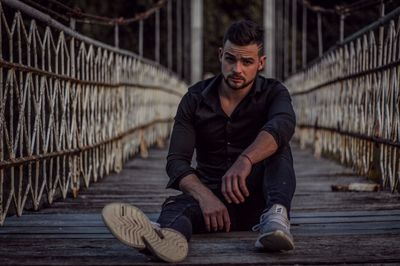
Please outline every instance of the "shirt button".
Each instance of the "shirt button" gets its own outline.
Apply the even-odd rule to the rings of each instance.
[[[229,142],[226,143],[229,145],[231,145],[231,143]]]

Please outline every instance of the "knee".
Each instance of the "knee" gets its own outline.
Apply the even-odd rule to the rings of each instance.
[[[184,209],[190,206],[194,205],[198,205],[198,202],[190,195],[182,193],[182,194],[175,196],[171,196],[166,199],[162,205],[162,209],[171,208],[182,208]]]
[[[276,166],[278,164],[283,164],[286,166],[294,165],[293,164],[293,159],[291,149],[289,145],[290,144],[288,144],[281,147],[272,155],[266,159],[264,161],[264,165],[267,166],[272,164]]]

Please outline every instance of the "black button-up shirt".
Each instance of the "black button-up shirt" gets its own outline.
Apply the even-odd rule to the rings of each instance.
[[[222,177],[235,161],[242,151],[248,147],[255,139],[261,130],[269,132],[275,139],[279,147],[288,143],[294,133],[295,123],[295,116],[288,91],[282,83],[273,79],[266,79],[258,74],[249,93],[237,106],[229,118],[223,111],[219,101],[218,87],[222,78],[222,74],[213,78],[199,82],[191,87],[183,97],[178,107],[170,143],[166,169],[170,180],[167,187],[179,189],[179,183],[182,178],[192,173],[197,175],[204,184],[214,185],[220,183]],[[197,168],[190,167],[194,149],[196,149]]]

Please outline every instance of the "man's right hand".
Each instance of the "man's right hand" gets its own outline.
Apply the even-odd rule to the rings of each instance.
[[[182,191],[191,195],[198,201],[204,217],[205,224],[207,231],[211,231],[211,229],[214,231],[225,229],[226,233],[230,231],[230,226],[231,224],[229,214],[225,205],[215,196],[213,192],[200,181],[197,176],[193,174],[190,174],[181,179],[179,186]]]
[[[210,230],[216,231],[225,229],[226,232],[229,232],[231,223],[228,211],[226,207],[213,193],[209,194],[207,193],[206,195],[202,195],[199,200],[199,204],[202,210],[205,224],[207,231],[212,231]]]

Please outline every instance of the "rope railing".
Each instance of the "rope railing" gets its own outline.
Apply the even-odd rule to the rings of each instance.
[[[371,25],[350,36],[303,70],[289,77],[285,82],[291,90],[294,107],[297,113],[298,123],[295,137],[299,140],[302,148],[308,145],[313,146],[316,156],[325,155],[338,159],[343,163],[354,167],[359,174],[374,177],[379,177],[384,185],[394,191],[400,191],[400,51],[400,8],[397,8]]]
[[[177,105],[187,86],[169,70],[156,63],[142,58],[133,53],[110,46],[82,35],[59,23],[47,15],[16,0],[2,0],[0,4],[0,151],[0,225],[4,224],[7,214],[15,213],[20,216],[27,207],[37,210],[45,203],[51,204],[57,197],[65,198],[70,194],[76,197],[82,187],[88,187],[113,171],[120,171],[125,161],[139,152],[145,157],[147,146],[157,143],[168,137]]]

